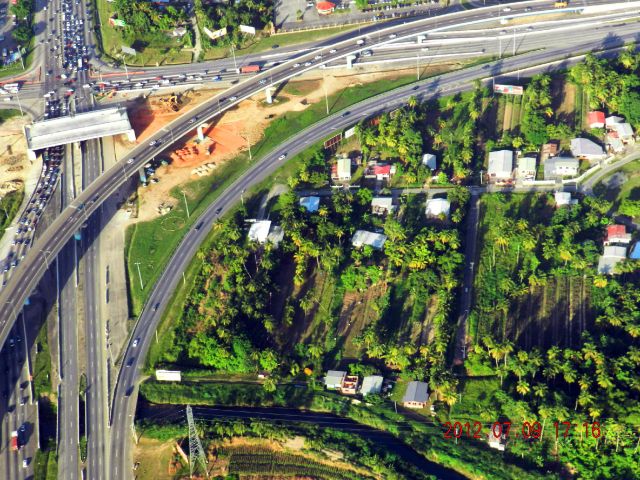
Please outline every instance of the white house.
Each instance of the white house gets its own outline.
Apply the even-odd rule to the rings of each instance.
[[[617,264],[626,258],[626,247],[622,246],[605,246],[603,253],[599,259],[598,266],[598,273],[603,274],[614,274],[614,269]]]
[[[271,220],[263,220],[261,221],[257,221],[251,224],[248,234],[248,238],[252,241],[256,241],[259,243],[266,243],[271,226]]]
[[[351,178],[351,161],[348,157],[346,158],[338,158],[336,162],[332,167],[332,180],[337,181],[349,181]]]
[[[556,204],[557,207],[565,206],[567,205],[571,205],[577,203],[577,200],[572,200],[572,197],[570,192],[555,192],[554,197]]]
[[[364,230],[357,230],[354,234],[352,238],[352,245],[356,247],[361,247],[364,245],[368,245],[374,248],[379,250],[383,248],[385,241],[386,243],[387,236],[383,234],[376,233]]]
[[[536,157],[520,157],[517,162],[517,174],[518,178],[529,179],[535,179],[536,173]]]
[[[432,171],[436,170],[437,168],[437,159],[436,155],[429,153],[424,153],[422,159],[422,164],[427,167]]]
[[[487,173],[492,180],[499,181],[507,180],[511,178],[513,167],[513,152],[509,150],[502,150],[498,151],[490,152],[489,157],[489,164]]]
[[[575,157],[589,160],[590,162],[602,160],[606,158],[606,154],[604,150],[601,146],[590,140],[585,138],[575,138],[571,140],[571,152]]]
[[[339,371],[329,370],[325,376],[324,381],[326,388],[331,389],[338,389],[342,388],[342,384],[348,372],[343,371]]]
[[[625,122],[623,117],[615,116],[611,115],[613,116],[608,117],[605,119],[605,123],[606,127],[610,127],[615,124],[621,123]]]
[[[393,204],[393,199],[390,197],[374,197],[371,202],[372,212],[379,215],[385,215],[389,213],[393,213],[395,207]]]
[[[316,212],[319,208],[320,201],[320,197],[316,196],[308,196],[306,197],[301,197],[299,201],[300,206],[304,207],[308,212]]]
[[[560,178],[567,176],[576,176],[579,168],[579,162],[576,158],[570,157],[550,157],[544,163],[544,176],[545,180]]]
[[[632,128],[630,124],[625,122],[621,122],[619,123],[615,123],[609,126],[608,127],[610,134],[618,138],[624,143],[635,143],[634,133]]]
[[[425,215],[429,218],[438,218],[442,215],[448,218],[450,211],[450,203],[447,199],[441,198],[432,198],[434,199],[429,199],[426,203]]]

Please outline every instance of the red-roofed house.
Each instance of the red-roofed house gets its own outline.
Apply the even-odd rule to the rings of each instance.
[[[335,4],[331,2],[327,1],[321,1],[316,4],[316,7],[318,14],[323,15],[328,15],[332,13],[335,9]]]
[[[611,225],[607,227],[607,233],[604,241],[604,245],[606,246],[614,244],[621,244],[628,245],[631,241],[631,234],[626,232],[626,227],[623,225]]]
[[[391,165],[371,165],[366,169],[365,176],[367,178],[374,178],[374,176],[376,180],[385,180],[389,179],[393,175],[394,175],[396,170],[395,166]]]
[[[604,128],[605,124],[605,116],[604,112],[598,111],[592,111],[588,113],[587,120],[590,128]]]

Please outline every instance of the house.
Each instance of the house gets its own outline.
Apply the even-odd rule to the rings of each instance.
[[[410,408],[424,408],[428,400],[428,383],[417,381],[411,381],[408,385],[404,396],[402,400],[403,406]]]
[[[299,201],[300,206],[305,208],[307,212],[314,212],[318,211],[320,202],[320,197],[316,196],[308,196],[306,197],[301,197]]]
[[[359,381],[359,377],[356,375],[346,375],[343,379],[342,384],[340,388],[340,393],[348,395],[355,395],[357,391]]]
[[[327,1],[319,1],[316,5],[316,9],[319,15],[328,15],[332,13],[335,9],[336,5],[334,3]]]
[[[635,143],[635,139],[633,130],[630,124],[625,122],[620,122],[618,123],[614,123],[607,127],[610,134],[613,134],[624,143]]]
[[[555,192],[554,197],[556,204],[557,207],[565,206],[567,205],[571,205],[577,203],[577,200],[572,200],[570,192]]]
[[[620,153],[624,151],[625,147],[624,143],[618,136],[617,132],[613,131],[609,131],[606,136],[605,141],[605,145],[608,151],[614,153]]]
[[[626,259],[626,247],[622,246],[605,246],[604,251],[598,262],[598,273],[603,274],[615,274],[614,270],[616,265],[623,260]]]
[[[393,199],[390,197],[374,197],[371,202],[372,213],[379,215],[385,215],[389,213],[393,213],[395,207],[393,204]]]
[[[560,178],[567,176],[576,176],[579,168],[579,162],[576,158],[570,157],[551,157],[546,160],[544,164],[544,179],[546,180]]]
[[[184,27],[181,26],[176,28],[172,31],[172,35],[175,37],[182,37],[187,34],[187,29]]]
[[[619,225],[609,225],[607,228],[607,232],[603,244],[606,246],[610,245],[619,244],[628,245],[631,241],[631,234],[626,232],[626,227],[623,225]]]
[[[374,164],[368,166],[365,172],[365,178],[374,178],[377,180],[387,180],[396,173],[396,167],[393,165],[382,165]]]
[[[491,180],[498,181],[502,181],[511,179],[513,167],[513,152],[509,150],[502,150],[498,151],[490,152],[489,157],[489,164],[487,173]]]
[[[274,225],[272,227],[272,222],[269,220],[260,220],[262,221],[257,221],[251,224],[248,234],[249,241],[255,241],[262,244],[266,243],[268,241],[277,246],[284,237],[284,231],[280,226]]]
[[[606,154],[602,147],[589,139],[583,138],[575,138],[571,140],[571,151],[574,156],[580,159],[585,159],[591,162],[606,159]]]
[[[607,128],[609,128],[615,124],[621,123],[624,122],[624,118],[617,116],[612,116],[606,118],[605,120],[605,124]]]
[[[378,375],[373,375],[371,376],[365,376],[361,384],[360,393],[365,396],[372,394],[377,394],[381,392],[383,383],[383,377]]]
[[[487,443],[489,447],[501,451],[505,451],[506,445],[506,435],[502,434],[499,438],[495,436],[491,430],[487,436]]]
[[[332,180],[341,182],[345,181],[349,181],[351,178],[351,162],[350,158],[346,157],[342,157],[337,159],[336,163],[332,165]]]
[[[263,220],[261,221],[257,221],[251,224],[248,234],[248,238],[252,241],[256,241],[259,243],[266,243],[269,233],[271,226],[271,220]]]
[[[436,170],[437,168],[437,159],[436,155],[429,153],[424,153],[422,159],[422,165],[426,166],[428,168],[432,171]]]
[[[376,233],[364,230],[357,230],[354,234],[352,238],[352,245],[355,247],[361,247],[364,245],[368,245],[378,250],[382,249],[387,238],[385,234]]]
[[[605,116],[604,112],[598,111],[592,111],[587,113],[587,122],[590,129],[597,128],[603,128],[605,125]]]
[[[324,382],[327,389],[332,389],[336,390],[342,388],[343,381],[347,374],[347,372],[343,371],[339,371],[329,370],[324,378]]]
[[[632,248],[629,254],[629,258],[633,260],[640,260],[640,241],[639,241],[635,243],[635,244]]]
[[[450,203],[447,199],[441,198],[427,199],[425,213],[428,218],[440,218],[443,216],[448,218],[450,211]]]
[[[536,157],[520,157],[517,162],[517,177],[525,179],[535,179],[536,173]]]

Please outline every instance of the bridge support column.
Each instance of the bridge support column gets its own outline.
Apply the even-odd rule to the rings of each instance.
[[[268,87],[265,89],[266,101],[268,104],[272,104],[273,102],[273,98],[274,88],[272,87]]]
[[[35,150],[27,149],[27,158],[31,161],[35,161],[37,158]]]
[[[353,63],[356,59],[357,57],[354,55],[348,55],[346,58],[347,63],[347,67],[348,69],[352,69],[353,67]]]
[[[204,140],[203,128],[207,128],[209,125],[205,123],[201,124],[197,127],[197,134],[199,142],[203,142]]]
[[[127,137],[130,142],[135,142],[136,140],[136,138],[135,131],[132,129],[126,132]]]
[[[417,44],[422,44],[426,39],[426,35],[419,35],[415,38],[417,38]]]

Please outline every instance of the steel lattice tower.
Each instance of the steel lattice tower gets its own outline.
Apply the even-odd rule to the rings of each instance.
[[[201,465],[205,475],[208,479],[208,474],[206,466],[207,460],[200,440],[196,429],[192,410],[189,404],[187,405],[186,410],[189,433],[189,456],[190,478],[193,478],[193,474],[197,463]]]

